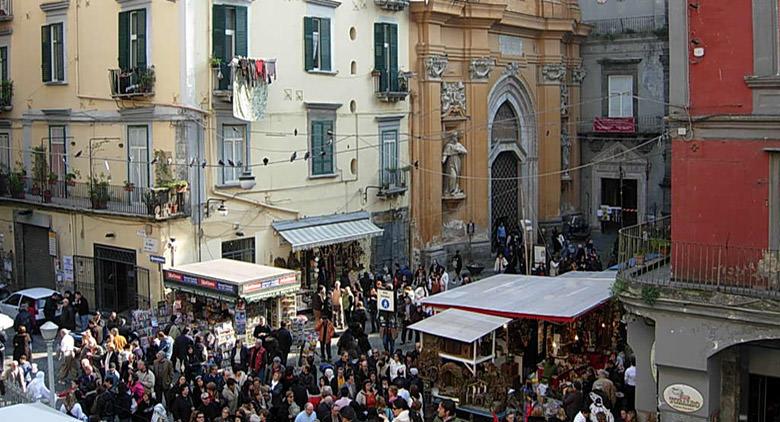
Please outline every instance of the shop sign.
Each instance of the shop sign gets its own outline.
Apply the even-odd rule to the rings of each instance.
[[[700,392],[691,386],[683,384],[673,384],[668,386],[664,389],[663,396],[664,400],[671,408],[680,412],[689,413],[697,412],[699,410],[703,407],[703,398]]]
[[[379,311],[390,312],[395,312],[395,295],[393,290],[383,289],[377,289],[377,307]]]
[[[292,273],[290,274],[284,275],[273,279],[267,280],[258,281],[246,284],[242,288],[242,292],[246,294],[282,285],[291,284],[297,282],[297,273]]]
[[[218,291],[224,293],[228,293],[234,295],[237,293],[237,286],[230,284],[221,282],[214,280],[195,277],[169,271],[164,271],[164,275],[166,280],[183,284],[200,287],[205,289]]]
[[[160,264],[165,264],[166,260],[167,259],[163,256],[155,255],[151,255],[149,256],[150,262]]]

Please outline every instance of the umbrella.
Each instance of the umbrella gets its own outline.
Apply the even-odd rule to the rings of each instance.
[[[8,316],[4,314],[0,314],[0,330],[5,330],[10,328],[13,327],[14,323],[13,319]]]

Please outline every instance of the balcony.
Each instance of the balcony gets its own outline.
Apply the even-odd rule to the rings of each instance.
[[[12,103],[13,93],[13,82],[9,80],[5,80],[0,83],[0,110],[5,111],[10,111],[13,107]]]
[[[189,192],[185,189],[135,187],[131,185],[125,186],[110,185],[108,181],[95,179],[93,183],[76,181],[67,176],[65,181],[52,176],[43,181],[38,181],[17,172],[9,174],[0,173],[0,202],[14,202],[55,207],[70,210],[89,210],[119,215],[144,217],[160,220],[190,216]]]
[[[155,81],[155,74],[154,65],[145,69],[137,68],[128,70],[114,69],[109,69],[109,76],[112,98],[119,99],[125,99],[141,97],[150,97],[154,95]]]
[[[401,11],[405,9],[405,8],[409,6],[410,2],[409,0],[374,0],[375,4],[381,8],[388,11]]]
[[[645,115],[643,116],[622,118],[600,117],[595,117],[590,121],[584,121],[579,124],[579,133],[585,133],[628,134],[650,134],[663,132],[665,125],[662,115]]]
[[[405,100],[409,93],[409,81],[413,74],[412,72],[399,72],[397,76],[392,76],[389,71],[384,71],[374,70],[371,74],[374,79],[375,96],[381,101],[388,102],[396,102]]]
[[[668,33],[667,21],[665,16],[638,16],[634,17],[626,17],[609,19],[586,21],[582,23],[592,26],[591,35],[597,36],[612,37],[616,35],[625,35],[640,34],[638,35],[652,34],[665,37]]]
[[[648,287],[703,291],[710,291],[761,298],[780,299],[780,251],[724,245],[713,245],[676,241],[671,238],[671,219],[667,217],[653,222],[625,228],[620,231],[618,257],[619,266],[618,275],[619,282],[635,283],[640,286]]]
[[[8,21],[13,19],[13,4],[12,0],[0,0],[0,21]]]
[[[388,168],[381,172],[379,176],[380,182],[379,190],[377,196],[381,198],[391,198],[402,195],[405,193],[408,187],[407,182],[408,169],[402,168]]]

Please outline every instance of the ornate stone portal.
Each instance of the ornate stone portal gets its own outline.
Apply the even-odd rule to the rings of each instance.
[[[462,159],[468,152],[464,145],[459,142],[459,134],[456,130],[447,134],[447,142],[443,148],[442,159],[442,163],[444,167],[444,186],[443,197],[446,199],[458,199],[465,198],[465,194],[459,186],[458,180],[461,173]]]
[[[442,82],[441,93],[441,108],[442,116],[444,117],[452,115],[461,116],[466,116],[466,103],[465,84],[461,81],[457,82]]]

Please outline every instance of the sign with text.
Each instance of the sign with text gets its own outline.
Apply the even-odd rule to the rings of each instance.
[[[699,391],[689,385],[681,384],[673,384],[665,387],[663,394],[664,401],[673,409],[685,413],[691,413],[696,412],[703,407],[703,397]]]
[[[297,273],[293,272],[294,273],[285,274],[274,278],[256,281],[245,284],[242,287],[242,293],[247,294],[274,287],[296,283],[298,280]]]
[[[204,289],[232,295],[238,295],[238,289],[235,285],[211,279],[200,278],[172,271],[164,270],[164,276],[165,280],[170,282],[197,287]]]
[[[395,312],[395,294],[393,290],[383,289],[377,289],[377,307],[378,311],[391,312]]]

